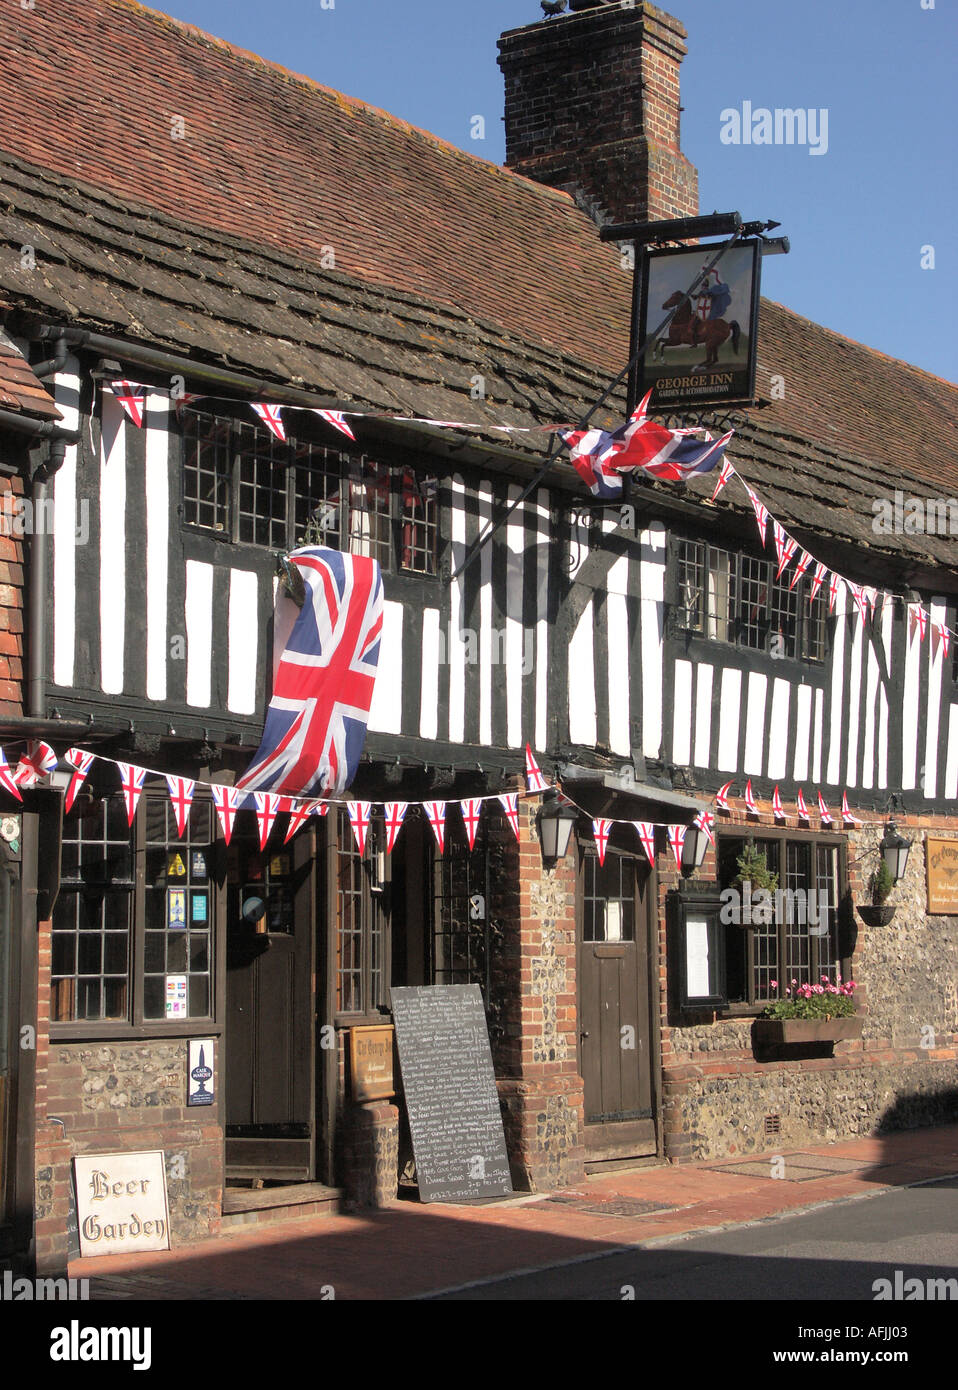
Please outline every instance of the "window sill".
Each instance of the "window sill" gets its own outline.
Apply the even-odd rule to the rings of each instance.
[[[148,1023],[138,1024],[101,1022],[93,1023],[57,1023],[50,1026],[50,1044],[85,1042],[114,1042],[156,1040],[160,1041],[179,1037],[221,1037],[224,1025],[207,1020],[189,1020],[166,1023],[160,1019]]]

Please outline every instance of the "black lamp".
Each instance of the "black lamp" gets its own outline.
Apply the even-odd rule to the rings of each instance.
[[[682,869],[691,871],[700,868],[704,861],[710,842],[707,832],[697,824],[694,823],[688,827],[683,841],[682,862]]]
[[[897,883],[904,877],[911,841],[898,834],[894,820],[886,825],[880,848],[893,880]]]
[[[566,856],[572,831],[578,814],[575,807],[554,795],[543,801],[538,818],[538,826],[541,856],[544,865],[553,865]]]

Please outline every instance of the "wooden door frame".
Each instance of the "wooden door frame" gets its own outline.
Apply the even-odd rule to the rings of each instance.
[[[664,1156],[664,1144],[662,1118],[663,1094],[661,1048],[661,1001],[659,987],[660,951],[659,889],[657,865],[649,863],[645,855],[616,847],[612,851],[631,858],[649,873],[646,884],[647,904],[644,913],[635,913],[644,918],[647,937],[647,959],[648,965],[646,985],[648,1001],[649,1032],[648,1036],[652,1118],[655,1128],[656,1156]],[[576,836],[576,914],[575,923],[576,945],[576,1061],[579,1074],[583,1081],[581,1025],[581,978],[584,916],[584,879],[586,858],[595,857],[594,848],[588,841],[584,843]],[[587,1127],[583,1108],[583,1130]],[[639,924],[637,920],[636,929],[638,939]]]

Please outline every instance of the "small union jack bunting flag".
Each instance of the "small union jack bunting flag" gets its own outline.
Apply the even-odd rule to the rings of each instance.
[[[409,803],[400,802],[385,803],[386,852],[391,853],[402,825]]]
[[[22,802],[22,796],[15,782],[7,760],[1,747],[0,750],[0,786],[7,790],[18,800]]]
[[[776,785],[773,794],[772,803],[773,813],[776,820],[785,820],[786,816],[782,804],[778,785]]]
[[[911,602],[908,606],[909,624],[909,641],[913,639],[916,631],[918,632],[920,641],[924,641],[927,629],[928,615],[921,604]]]
[[[675,858],[677,867],[681,870],[683,848],[688,826],[683,825],[671,824],[668,829],[668,839]]]
[[[799,817],[806,821],[810,821],[810,817],[804,797],[802,788],[799,788],[797,794],[797,804]]]
[[[281,417],[281,406],[267,403],[251,403],[251,407],[254,411],[280,441],[286,442],[285,429]]]
[[[779,522],[773,519],[773,534],[778,564],[776,579],[779,579],[797,549],[797,542],[791,538]]]
[[[850,581],[846,581],[854,599],[863,625],[867,621],[866,601],[863,589],[858,585]]]
[[[795,569],[789,587],[790,592],[796,585],[806,572],[811,562],[812,558],[808,552],[803,550],[796,561]]]
[[[714,846],[714,836],[713,832],[714,818],[711,813],[704,811],[698,814],[693,821],[693,825],[704,833],[710,845]]]
[[[195,787],[195,781],[182,777],[167,774],[166,779],[176,819],[178,837],[182,838],[187,824]]]
[[[816,567],[809,595],[809,603],[813,602],[818,595],[824,580],[829,572],[826,566],[820,562],[816,562]]]
[[[767,525],[769,514],[765,506],[751,488],[746,485],[746,490],[753,508],[758,526],[760,538],[763,545],[766,543],[766,537]]]
[[[481,799],[461,800],[460,805],[464,825],[466,829],[470,851],[473,850],[480,819],[482,804]]]
[[[502,806],[508,819],[517,840],[519,840],[520,836],[517,805],[518,799],[518,793],[510,793],[508,794],[499,794],[498,799]]]
[[[309,803],[310,810],[309,811],[310,815],[326,816],[328,814],[330,803],[321,799],[319,800],[314,800]]]
[[[446,805],[444,801],[423,802],[423,811],[432,827],[441,855],[444,851],[445,817]]]
[[[832,825],[832,817],[830,812],[823,799],[820,789],[818,792],[818,798],[821,820],[822,824]]]
[[[726,458],[723,461],[719,477],[712,495],[711,501],[714,502],[727,484],[731,477],[735,471],[731,461]]]
[[[871,586],[862,586],[862,591],[869,605],[869,616],[873,618],[878,600],[878,588]]]
[[[633,823],[650,863],[654,866],[655,862],[654,823],[638,822]]]
[[[283,843],[287,844],[311,815],[313,806],[318,803],[291,798],[283,798],[284,805],[282,809],[288,811],[289,817],[287,828]]]
[[[840,588],[845,582],[840,576],[832,572],[829,579],[829,603],[828,610],[830,615],[834,610],[838,597]]]
[[[111,390],[127,416],[137,428],[143,427],[147,386],[125,380],[118,380],[109,383]]]
[[[366,838],[370,823],[371,803],[362,801],[354,801],[347,804],[347,811],[354,836],[360,856],[364,855]]]
[[[851,813],[848,804],[847,791],[843,791],[842,806],[842,819],[844,824],[860,824],[860,820]]]
[[[752,791],[750,778],[746,784],[745,796],[746,808],[750,814],[758,815],[758,809]]]
[[[179,416],[183,409],[185,407],[197,400],[206,398],[202,393],[193,393],[185,391],[171,396],[175,412]]]
[[[942,623],[936,620],[932,624],[932,651],[933,659],[937,654],[938,645],[942,649],[944,658],[948,656],[950,641],[950,636],[949,629]]]
[[[66,793],[65,802],[65,812],[69,814],[77,795],[92,766],[94,755],[82,751],[76,748],[69,748],[64,759],[75,768]]]
[[[117,765],[120,771],[121,785],[125,800],[128,817],[128,824],[132,827],[146,774],[146,770],[126,763],[118,761]]]
[[[217,814],[223,833],[225,844],[229,845],[236,815],[242,797],[234,788],[218,784],[212,784],[210,788]]]
[[[544,778],[528,743],[526,747],[526,767],[527,789],[531,792],[541,792],[549,789],[549,785]]]
[[[603,865],[613,822],[608,819],[593,819],[594,837],[600,865]]]
[[[727,799],[729,791],[732,785],[730,780],[716,793],[715,800],[716,807],[727,812],[731,811]]]
[[[30,787],[57,767],[58,759],[50,745],[40,740],[32,740],[28,742],[26,753],[19,763],[13,778],[19,786]]]
[[[260,834],[260,846],[261,852],[265,847],[279,812],[281,798],[277,795],[269,793],[253,792],[256,809],[256,813]]]
[[[346,422],[345,417],[343,412],[330,410],[316,409],[315,413],[336,429],[355,442],[355,436],[350,427]]]

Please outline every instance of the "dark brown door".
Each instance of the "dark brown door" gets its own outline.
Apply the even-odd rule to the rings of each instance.
[[[235,838],[230,847],[227,940],[226,1126],[226,1168],[228,1177],[259,1177],[306,1181],[314,1177],[315,1143],[313,949],[316,892],[313,830],[305,828],[290,844],[260,852],[256,841]]]
[[[609,848],[602,866],[594,853],[583,853],[580,877],[578,947],[579,1056],[585,1091],[586,1147],[595,1160],[650,1155],[656,1151],[651,1019],[650,964],[650,909],[652,896],[648,866],[634,856]]]

